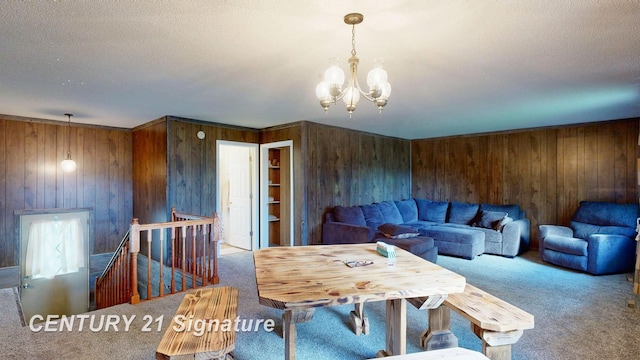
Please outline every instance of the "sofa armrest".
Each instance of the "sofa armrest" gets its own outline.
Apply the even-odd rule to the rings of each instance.
[[[587,272],[596,275],[629,272],[633,271],[635,262],[636,246],[636,241],[626,236],[621,235],[599,234],[593,234],[588,237],[588,253]]]
[[[530,220],[526,218],[522,218],[511,222],[515,224],[519,227],[519,244],[518,255],[528,250],[530,245]]]
[[[523,221],[519,220],[508,223],[503,226],[501,230],[502,236],[502,256],[512,257],[517,256],[520,250],[521,242],[522,222]]]
[[[554,235],[566,237],[573,237],[573,230],[569,227],[557,225],[539,225],[539,249],[542,253],[544,249],[544,239],[550,235]]]
[[[373,239],[374,233],[372,229],[368,227],[337,222],[325,222],[323,225],[322,243],[326,245],[336,244],[361,243],[365,243],[369,242]]]

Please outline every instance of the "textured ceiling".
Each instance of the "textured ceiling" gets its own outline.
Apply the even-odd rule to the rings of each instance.
[[[640,2],[632,1],[529,0],[525,1],[423,1],[341,1],[247,0],[235,1],[0,1],[0,113],[65,121],[64,113],[72,111],[74,122],[130,128],[167,115],[259,128],[305,120],[411,139],[626,118],[640,116]],[[366,74],[376,57],[384,57],[393,92],[382,114],[363,99],[351,119],[341,104],[333,105],[326,116],[315,97],[315,87],[330,57],[339,57],[346,71],[351,44],[351,28],[343,23],[343,16],[351,11],[364,13],[364,22],[356,27],[356,47],[360,60],[360,82],[366,83]]]

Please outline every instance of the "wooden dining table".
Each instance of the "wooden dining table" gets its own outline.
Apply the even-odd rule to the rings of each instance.
[[[396,247],[395,261],[390,261],[376,251],[376,243],[360,244],[320,245],[266,248],[254,252],[254,260],[259,304],[283,310],[283,335],[285,343],[285,360],[295,360],[296,323],[310,321],[316,307],[364,303],[374,301],[386,301],[386,345],[378,354],[385,356],[406,354],[406,298],[420,298],[422,309],[437,308],[446,299],[447,294],[464,292],[466,282],[464,277]],[[355,266],[347,266],[348,262]]]

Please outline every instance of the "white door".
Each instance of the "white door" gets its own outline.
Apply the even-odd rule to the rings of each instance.
[[[221,141],[218,146],[218,178],[219,210],[222,214],[223,227],[224,233],[223,240],[228,244],[242,249],[251,250],[252,246],[254,230],[257,225],[257,219],[253,194],[257,185],[256,179],[257,175],[255,159],[257,145],[240,143],[226,142]]]
[[[229,168],[229,201],[228,205],[229,211],[229,219],[228,243],[233,246],[249,250],[251,250],[251,187],[249,170],[251,161],[250,160],[247,167],[247,159],[250,159],[249,150],[245,148],[237,148],[237,155],[242,161],[232,161]]]
[[[23,315],[27,324],[33,319],[35,323],[46,319],[48,315],[70,315],[83,313],[89,311],[89,276],[88,227],[89,213],[85,212],[71,213],[20,215],[20,224],[21,252],[20,259],[20,298]]]

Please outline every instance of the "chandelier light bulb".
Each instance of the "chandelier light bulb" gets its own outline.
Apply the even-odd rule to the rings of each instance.
[[[373,69],[368,72],[367,79],[367,84],[370,90],[379,90],[386,83],[388,79],[388,73],[384,70],[383,65],[383,59],[376,59],[376,63]],[[378,93],[378,96],[373,96],[376,97],[380,96]]]
[[[348,87],[350,88],[345,89],[344,94],[343,101],[350,116],[351,118],[351,115],[356,108],[358,102],[360,98],[360,94],[358,90],[357,89],[353,87]]]
[[[388,99],[390,95],[391,91],[391,86],[389,82],[386,82],[381,85],[381,93],[380,97],[386,99]]]
[[[325,71],[324,76],[324,81],[332,87],[336,86],[341,88],[344,83],[345,79],[345,75],[343,70],[338,66],[337,62],[337,58],[332,61],[332,65]]]

